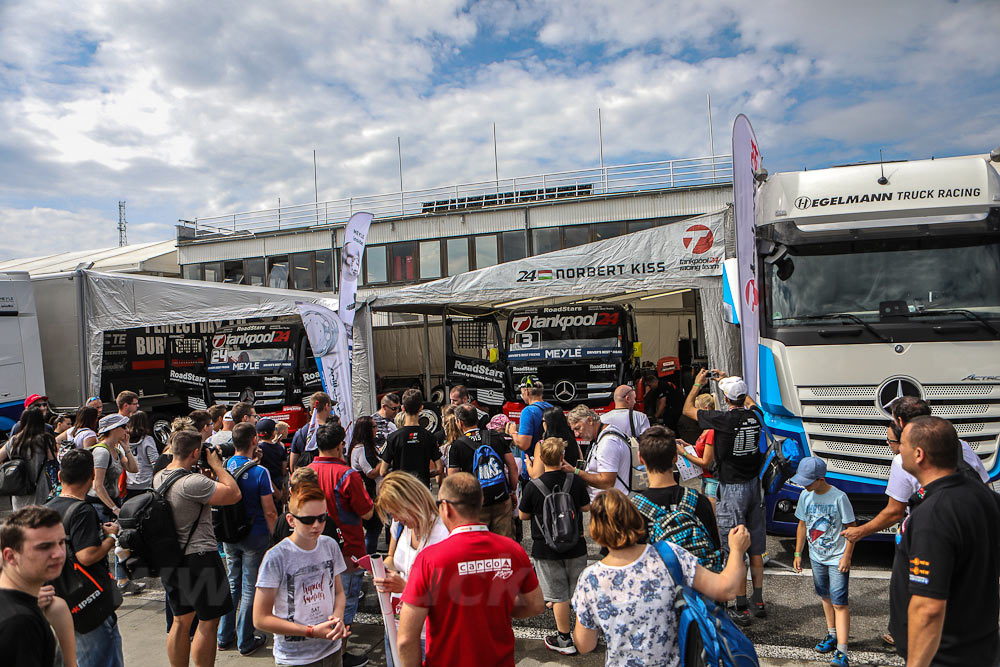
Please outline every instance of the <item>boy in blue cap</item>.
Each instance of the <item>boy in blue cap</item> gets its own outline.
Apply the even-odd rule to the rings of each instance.
[[[797,505],[795,515],[799,520],[793,566],[797,572],[801,572],[802,550],[808,537],[809,553],[816,593],[821,597],[828,630],[827,636],[814,647],[820,654],[836,651],[830,663],[838,667],[848,667],[848,641],[850,629],[850,617],[848,603],[849,572],[854,545],[842,535],[842,529],[855,524],[853,508],[845,493],[829,484],[825,479],[827,468],[823,460],[816,457],[806,457],[801,460],[797,472],[789,481],[804,488]]]

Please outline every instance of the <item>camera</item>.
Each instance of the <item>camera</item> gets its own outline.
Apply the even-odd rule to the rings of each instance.
[[[218,447],[212,444],[204,443],[202,447],[199,460],[197,466],[203,470],[207,471],[211,470],[207,457],[209,451],[213,451],[221,457],[221,453]]]
[[[720,373],[716,371],[713,370],[708,373],[707,378],[711,380],[718,380],[720,377]]]

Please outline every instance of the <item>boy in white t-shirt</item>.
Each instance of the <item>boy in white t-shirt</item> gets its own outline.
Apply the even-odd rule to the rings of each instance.
[[[305,665],[319,667],[340,667],[342,663],[342,639],[350,635],[343,623],[345,597],[340,575],[347,569],[342,554],[335,540],[322,534],[327,515],[326,498],[319,486],[315,471],[305,466],[292,475],[289,511],[285,518],[293,528],[293,533],[267,552],[260,567],[253,609],[254,626],[260,630],[274,633],[273,653],[276,665]]]
[[[818,653],[835,653],[830,664],[836,667],[848,667],[848,641],[850,629],[850,617],[848,603],[849,573],[854,544],[844,538],[843,529],[855,523],[853,508],[845,493],[829,484],[825,479],[827,470],[825,462],[817,457],[806,457],[801,460],[797,472],[789,481],[806,488],[801,494],[794,514],[799,519],[793,565],[797,572],[802,572],[802,551],[807,538],[815,591],[821,598],[829,633],[814,647]]]

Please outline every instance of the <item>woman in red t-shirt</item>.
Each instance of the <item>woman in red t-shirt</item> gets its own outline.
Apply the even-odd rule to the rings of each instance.
[[[678,447],[678,453],[691,463],[701,466],[704,471],[702,475],[702,492],[709,498],[714,511],[717,502],[719,481],[711,474],[710,469],[714,461],[714,429],[705,429],[694,444],[695,456],[690,455],[685,451],[684,446]],[[695,400],[695,407],[699,410],[717,410],[717,404],[713,394],[701,394]],[[680,441],[684,445],[688,444]]]

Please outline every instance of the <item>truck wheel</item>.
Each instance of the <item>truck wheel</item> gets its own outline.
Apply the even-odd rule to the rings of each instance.
[[[446,404],[448,400],[448,396],[445,385],[441,384],[436,386],[431,390],[428,401],[439,406],[442,406]]]

